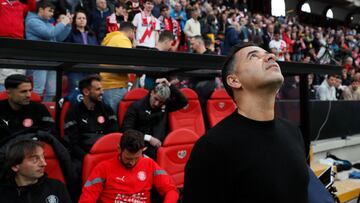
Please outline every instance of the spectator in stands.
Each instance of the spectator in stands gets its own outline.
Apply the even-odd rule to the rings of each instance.
[[[109,160],[104,161],[97,165],[91,173],[85,184],[80,198],[79,203],[90,202],[102,202],[106,203],[115,202],[150,202],[150,189],[154,186],[164,198],[164,203],[176,203],[179,195],[175,186],[171,178],[164,170],[160,168],[156,162],[149,158],[141,156],[145,146],[143,139],[144,135],[140,132],[135,130],[127,130],[122,136],[119,146],[119,154],[115,157]]]
[[[160,33],[159,39],[155,47],[156,50],[161,51],[176,51],[177,47],[175,46],[177,45],[173,46],[174,43],[173,43],[176,39],[173,33],[174,32],[172,32],[168,30],[165,30]]]
[[[187,17],[185,12],[183,8],[179,2],[176,2],[174,7],[175,8],[170,11],[170,16],[179,22],[180,26],[181,26],[181,30],[183,30],[185,26],[186,20],[187,22]]]
[[[187,98],[182,94],[180,90],[176,88],[173,84],[169,82],[164,78],[156,79],[156,84],[153,89],[147,96],[142,99],[131,104],[126,113],[122,127],[123,132],[129,129],[135,129],[140,131],[145,134],[144,140],[149,143],[146,144],[148,148],[145,150],[145,154],[154,159],[156,159],[156,151],[161,145],[166,136],[167,130],[167,114],[180,109],[187,105]]]
[[[64,128],[65,136],[65,140],[70,144],[72,156],[76,159],[82,161],[84,157],[90,150],[93,144],[101,137],[106,134],[118,131],[117,117],[114,113],[111,107],[102,102],[102,96],[103,92],[99,75],[89,75],[81,80],[79,83],[79,89],[83,95],[83,100],[75,106],[72,106],[66,115]]]
[[[0,133],[1,137],[0,139],[0,143],[4,143],[15,136],[19,134],[34,132],[41,130],[50,132],[52,135],[56,135],[55,130],[55,124],[53,119],[47,109],[43,104],[30,101],[31,96],[32,86],[30,80],[24,75],[17,74],[9,76],[5,80],[5,86],[8,97],[9,98],[0,102]]]
[[[175,47],[175,51],[174,49],[175,52],[180,42],[180,36],[181,30],[179,23],[175,19],[170,16],[169,6],[168,6],[164,4],[164,5],[161,6],[160,11],[160,16],[158,19],[160,22],[161,32],[163,32],[165,30],[172,32],[172,33],[175,38],[175,40],[172,40],[173,46]]]
[[[228,25],[225,31],[225,35],[224,44],[222,52],[223,55],[227,55],[230,51],[232,46],[236,45],[236,44],[240,43],[241,39],[240,38],[240,26],[238,23],[234,23],[232,24],[228,24]]]
[[[103,98],[105,103],[111,106],[111,107],[116,114],[118,111],[118,107],[119,103],[127,92],[129,78],[127,74],[123,73],[100,73],[102,80],[102,86],[104,90]],[[120,26],[120,31],[108,33],[102,43],[103,46],[117,47],[124,48],[132,48],[133,46],[132,42],[134,39],[135,28],[131,22],[123,22]]]
[[[280,37],[280,33],[279,31],[275,31],[274,35],[274,39],[270,41],[269,46],[270,51],[276,55],[278,61],[285,61],[285,55],[287,47],[285,41],[281,40]]]
[[[28,0],[27,3],[28,4],[24,4],[20,1],[16,0],[0,0],[0,37],[6,37],[18,39],[24,39],[24,21],[25,17],[29,11],[35,12],[36,8],[36,1],[34,0]]]
[[[33,40],[40,40],[56,42],[61,42],[65,40],[71,31],[71,16],[64,16],[59,23],[55,26],[48,21],[53,17],[55,7],[50,3],[45,1],[41,1],[37,3],[37,13],[29,12],[26,18],[25,24],[26,28],[26,39]],[[36,70],[32,72],[34,84],[34,92],[42,96],[43,96],[43,101],[51,101],[54,99],[56,88],[55,89],[56,81],[56,71]]]
[[[97,39],[100,43],[102,41],[106,34],[106,18],[112,14],[112,12],[110,8],[108,7],[107,2],[106,0],[96,0],[96,8],[90,12],[90,26],[92,30],[96,33]]]
[[[152,14],[155,18],[159,18],[161,14],[161,7],[165,4],[162,1],[164,0],[153,0],[154,7],[153,8],[151,12]]]
[[[201,36],[201,25],[198,19],[200,14],[199,14],[198,10],[194,9],[192,10],[191,11],[191,18],[188,20],[187,20],[183,31],[188,39],[188,47],[191,47],[190,46],[190,39],[195,36]],[[189,48],[189,52],[191,52],[191,49]]]
[[[274,35],[274,25],[272,24],[268,24],[266,28],[266,30],[264,30],[264,34],[262,38],[263,38],[263,44],[264,42],[263,46],[265,50],[270,50],[269,48],[269,44],[272,39],[273,41]]]
[[[344,100],[360,100],[360,91],[359,87],[360,85],[358,81],[355,80],[351,83],[352,84],[344,88],[343,93],[342,95]]]
[[[128,14],[126,11],[125,4],[121,3],[122,2],[117,1],[114,6],[115,6],[114,11],[111,15],[107,17],[106,22],[107,31],[108,33],[111,32],[118,31],[120,27],[120,24],[125,21],[126,23],[128,20]]]
[[[183,199],[183,203],[198,202],[266,202],[270,200],[274,202],[283,202],[302,203],[307,202],[308,173],[303,140],[299,129],[288,121],[275,117],[274,107],[276,95],[284,80],[279,66],[274,55],[252,44],[245,44],[236,47],[225,64],[222,71],[223,82],[226,90],[236,103],[237,109],[198,140],[193,149],[185,169],[185,177]],[[287,167],[286,171],[280,169]],[[271,170],[271,176],[267,172]]]
[[[3,178],[0,185],[0,202],[60,202],[72,202],[69,194],[63,183],[58,180],[48,178],[44,171],[47,164],[44,155],[44,151],[41,144],[37,141],[31,140],[21,140],[16,142],[9,147],[6,153],[6,163],[5,165],[7,172]]]
[[[324,79],[320,86],[318,87],[316,95],[316,98],[320,100],[337,100],[336,97],[336,92],[335,85],[337,76],[335,75],[328,75],[328,77]]]
[[[98,42],[95,34],[89,27],[87,23],[87,16],[85,12],[83,11],[79,11],[74,14],[72,26],[72,30],[71,32],[66,40],[66,42],[68,42],[87,45],[99,45],[99,42]],[[74,92],[78,93],[79,92],[75,90],[78,86],[79,80],[83,78],[88,75],[90,75],[88,73],[76,72],[68,72],[67,74],[68,78],[68,82],[69,94],[74,94]]]
[[[160,29],[160,23],[156,17],[152,15],[152,11],[154,7],[154,4],[152,0],[144,0],[144,8],[142,12],[136,14],[132,22],[133,24],[136,28],[136,47],[141,48],[149,49],[154,48],[156,43],[158,39],[158,32]]]

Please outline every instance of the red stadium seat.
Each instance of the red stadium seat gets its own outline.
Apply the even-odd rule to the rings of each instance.
[[[118,147],[122,134],[120,133],[112,133],[105,135],[97,140],[95,144],[92,147],[90,151],[85,157],[83,162],[82,175],[83,184],[85,183],[93,168],[99,163],[105,160],[110,159],[116,156],[118,152]]]
[[[42,100],[42,99],[37,93],[33,92],[31,92],[31,101],[36,102],[41,102]],[[0,91],[0,100],[3,100],[8,99],[8,95],[7,95],[6,91],[2,91],[1,93]]]
[[[208,99],[207,104],[207,111],[210,127],[213,127],[219,122],[226,117],[232,113],[233,113],[236,108],[235,104],[231,98],[224,89],[216,89],[212,94],[210,98]]]
[[[169,113],[169,122],[170,132],[181,128],[186,128],[194,131],[197,135],[202,136],[205,132],[205,128],[203,116],[201,107],[196,92],[188,88],[184,88],[180,90],[184,93],[183,94],[188,98],[188,105],[181,109],[177,111]]]
[[[42,104],[44,104],[47,108],[49,112],[54,120],[55,122],[56,118],[56,103],[54,102],[42,102]]]
[[[134,102],[141,99],[147,95],[149,91],[143,88],[136,88],[132,90],[128,92],[127,92],[122,100],[119,104],[118,109],[118,120],[120,128],[122,126],[122,122],[125,116],[127,110],[130,105]]]
[[[72,104],[68,101],[65,101],[63,104],[60,115],[60,123],[59,121],[60,129],[60,137],[63,138],[64,138],[64,127],[66,114],[69,109],[70,109],[71,105]]]
[[[162,146],[158,149],[157,154],[157,163],[174,179],[175,185],[179,188],[183,188],[184,176],[184,169],[187,161],[191,153],[194,143],[198,140],[199,136],[192,131],[188,129],[182,128],[183,129],[178,129],[168,134],[164,141]]]
[[[43,146],[44,152],[44,154],[47,165],[45,168],[45,171],[48,175],[48,177],[59,180],[60,181],[64,183],[65,183],[65,179],[62,172],[59,162],[55,153],[51,145],[43,142],[44,144],[44,148]]]

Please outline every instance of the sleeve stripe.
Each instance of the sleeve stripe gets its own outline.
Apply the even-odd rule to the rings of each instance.
[[[42,117],[42,121],[47,122],[53,122],[54,124],[54,119],[51,117]]]
[[[100,183],[104,183],[105,181],[105,179],[101,178],[94,178],[94,179],[90,181],[91,180],[87,180],[84,186],[85,187],[89,187],[93,185],[94,184]]]
[[[77,124],[77,122],[75,121],[70,121],[64,124],[64,129],[65,129]]]
[[[155,170],[153,174],[153,176],[162,175],[167,175],[166,171],[164,170]]]

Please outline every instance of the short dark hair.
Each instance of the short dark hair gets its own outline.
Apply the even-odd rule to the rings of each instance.
[[[12,175],[16,174],[11,170],[11,167],[22,163],[26,156],[32,153],[39,147],[43,147],[42,143],[38,141],[29,139],[24,139],[26,140],[20,140],[13,143],[6,149],[5,162],[5,167],[7,171],[8,175]]]
[[[120,25],[120,26],[119,30],[122,31],[126,31],[133,30],[133,31],[135,30],[135,26],[130,22],[122,22]]]
[[[36,13],[38,13],[40,8],[44,9],[49,7],[53,9],[55,9],[55,7],[50,1],[44,0],[42,0],[36,3]]]
[[[99,81],[100,83],[101,79],[100,76],[97,74],[94,74],[87,76],[80,80],[79,83],[79,89],[82,94],[83,90],[83,89],[88,88],[89,88],[91,87],[91,83],[94,81]]]
[[[114,3],[114,7],[117,8],[121,7],[125,8],[125,4],[119,1],[117,1]]]
[[[137,152],[145,147],[144,139],[144,135],[142,132],[135,130],[130,129],[130,130],[125,131],[122,136],[120,142],[120,146],[121,150],[127,150],[132,153],[136,153]]]
[[[205,46],[205,41],[203,37],[201,35],[197,35],[193,37],[192,38],[198,41],[201,41]]]
[[[251,46],[259,46],[251,42],[246,42],[248,43],[240,43],[236,45],[234,45],[229,53],[227,58],[224,63],[222,70],[222,79],[223,85],[225,89],[231,98],[234,99],[233,91],[231,87],[227,84],[227,76],[233,73],[234,73],[236,64],[235,54],[242,49]]]
[[[169,10],[169,6],[165,4],[161,4],[160,8],[160,12],[162,12],[166,10]]]
[[[13,88],[17,88],[20,84],[25,83],[31,83],[30,78],[29,80],[26,76],[19,74],[14,74],[9,76],[5,79],[4,83],[5,89]]]
[[[174,35],[171,31],[167,30],[165,30],[161,32],[159,36],[159,40],[157,41],[162,42],[163,42],[167,40],[175,40],[175,36]]]

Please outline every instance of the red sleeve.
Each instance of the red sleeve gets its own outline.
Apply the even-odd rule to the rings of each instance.
[[[107,174],[106,171],[107,167],[105,163],[100,163],[94,168],[83,187],[81,196],[80,197],[79,203],[92,203],[97,202],[97,201],[101,194],[103,189],[103,185],[105,182]]]
[[[167,174],[165,170],[162,169],[158,166],[156,162],[153,162],[154,166],[154,170],[153,175],[154,184],[159,193],[163,196],[164,200],[163,203],[176,203],[179,197],[179,195],[176,187],[171,177]]]
[[[34,12],[36,11],[36,0],[28,0],[27,4],[24,10],[24,16],[26,16],[29,11]]]

